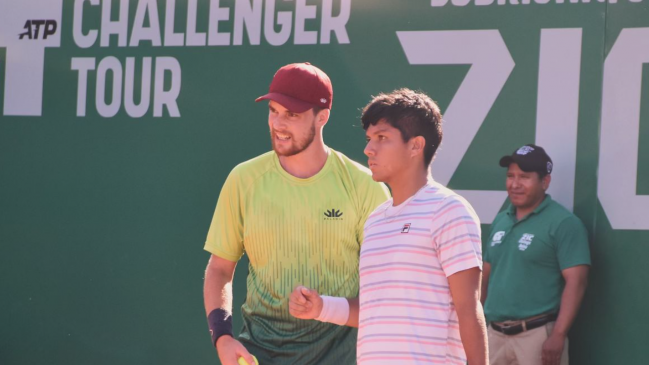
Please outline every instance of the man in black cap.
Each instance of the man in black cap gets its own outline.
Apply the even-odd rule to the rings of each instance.
[[[487,320],[490,324],[488,331],[490,363],[494,365],[522,364],[529,365],[568,365],[568,345],[567,334],[576,316],[587,285],[590,256],[586,230],[578,218],[552,199],[546,192],[551,181],[552,161],[543,148],[532,143],[519,148],[511,155],[501,157],[500,166],[507,168],[506,186],[511,205],[497,216],[492,225],[491,233],[485,237],[483,252],[484,258],[482,296]]]

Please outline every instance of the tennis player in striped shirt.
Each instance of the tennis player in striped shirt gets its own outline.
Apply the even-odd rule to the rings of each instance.
[[[459,364],[482,365],[488,362],[486,328],[483,310],[479,300],[482,263],[479,219],[473,209],[465,199],[433,180],[430,173],[430,164],[442,139],[442,120],[438,106],[427,95],[407,89],[401,89],[374,98],[363,110],[362,121],[367,139],[365,150],[373,179],[389,185],[394,196],[371,213],[364,227],[364,238],[360,255],[360,291],[358,299],[321,296],[315,290],[299,285],[289,299],[290,313],[297,318],[319,320],[358,328],[357,364]]]

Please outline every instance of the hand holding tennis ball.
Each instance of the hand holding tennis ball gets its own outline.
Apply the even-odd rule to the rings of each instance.
[[[251,365],[257,365],[258,363],[252,354],[250,354],[244,346],[230,335],[224,335],[219,337],[216,343],[217,351],[221,364],[228,365],[246,364]]]
[[[250,364],[242,357],[241,356],[238,360],[238,364],[241,365],[259,365],[259,363],[255,356],[253,355],[254,364]]]

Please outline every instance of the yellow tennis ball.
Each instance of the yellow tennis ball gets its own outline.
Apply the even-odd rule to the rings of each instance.
[[[242,357],[241,356],[238,360],[238,364],[241,365],[251,365]],[[254,358],[255,365],[259,365],[259,363],[255,356],[253,354],[253,360]]]

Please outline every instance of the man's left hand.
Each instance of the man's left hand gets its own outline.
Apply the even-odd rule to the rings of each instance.
[[[565,343],[565,336],[558,334],[552,333],[544,343],[542,347],[542,361],[543,365],[559,365],[560,363]]]

